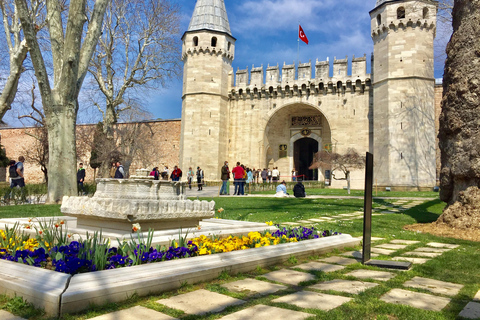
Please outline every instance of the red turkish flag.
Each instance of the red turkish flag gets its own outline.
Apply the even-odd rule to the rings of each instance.
[[[308,45],[309,42],[307,37],[304,32],[301,26],[299,24],[299,38]]]

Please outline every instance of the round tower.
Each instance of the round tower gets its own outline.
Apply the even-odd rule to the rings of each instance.
[[[437,2],[428,0],[377,0],[376,7],[370,12],[372,37],[374,44],[374,57],[372,65],[373,82],[375,178],[379,186],[402,186],[433,187],[436,181],[435,138],[434,87],[435,83],[433,53],[436,24]]]
[[[195,8],[188,29],[183,36],[182,59],[184,63],[183,82],[180,163],[182,170],[187,170],[189,166],[195,169],[199,166],[204,170],[205,179],[217,181],[220,177],[220,171],[228,153],[228,136],[227,132],[228,124],[228,91],[233,85],[233,74],[232,65],[236,39],[232,36],[225,7],[224,0],[197,0]]]

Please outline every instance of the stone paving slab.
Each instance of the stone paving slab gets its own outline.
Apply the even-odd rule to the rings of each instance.
[[[385,244],[381,244],[374,247],[378,248],[376,247],[380,248],[396,250],[404,249],[408,246],[404,244],[395,244],[387,243]]]
[[[433,258],[440,256],[443,253],[425,252],[416,252],[410,251],[412,252],[406,252],[402,254],[405,255],[410,255],[422,257]]]
[[[403,244],[410,245],[420,243],[420,241],[409,240],[405,240],[398,239],[390,241],[390,243],[397,244]]]
[[[396,250],[392,250],[384,249],[376,247],[372,247],[374,248],[371,248],[371,252],[376,253],[382,255],[389,255],[393,254]]]
[[[396,274],[394,273],[389,272],[385,271],[379,271],[363,269],[359,269],[346,274],[348,276],[352,276],[361,279],[371,279],[381,281],[387,281],[392,278],[396,276]]]
[[[473,299],[473,301],[480,302],[480,290],[479,290]]]
[[[320,290],[332,290],[336,291],[349,293],[354,294],[358,294],[370,288],[374,287],[378,285],[377,283],[357,281],[347,280],[336,279],[331,281],[322,282],[315,285],[310,286],[309,288]]]
[[[331,310],[353,299],[347,297],[325,294],[315,292],[305,291],[301,291],[296,293],[282,297],[272,300],[272,302],[283,303],[291,304],[303,308],[316,309],[320,309],[326,311]]]
[[[236,299],[228,296],[202,289],[191,292],[175,296],[167,299],[162,299],[155,302],[165,305],[168,307],[181,310],[188,314],[202,315],[208,313],[219,312],[230,306],[246,303],[244,300]]]
[[[324,222],[332,219],[317,218],[319,219],[315,218],[313,219],[308,219],[309,221],[314,222]]]
[[[428,252],[441,253],[446,252],[451,250],[452,249],[435,248],[424,247],[420,247],[413,250],[415,252]]]
[[[309,262],[307,263],[295,266],[294,268],[299,268],[308,271],[322,271],[327,273],[329,272],[333,272],[341,270],[345,268],[346,267],[342,266],[330,264],[318,262]]]
[[[408,261],[413,263],[414,264],[423,264],[432,259],[423,258],[413,257],[394,257],[393,260],[398,261]]]
[[[140,306],[136,306],[131,308],[110,313],[99,316],[89,319],[90,320],[122,320],[141,319],[148,320],[146,319],[165,320],[172,320],[177,318],[174,318],[154,310]]]
[[[299,222],[297,223],[307,224],[311,224],[314,222],[307,220],[300,220],[296,222]]]
[[[284,222],[286,223],[282,223],[282,225],[294,226],[298,226],[300,225],[299,223],[289,222]]]
[[[270,294],[274,293],[278,291],[287,289],[289,287],[259,280],[253,279],[245,279],[221,285],[231,291],[245,293],[249,295],[254,295],[258,294],[263,295]]]
[[[435,242],[431,242],[426,244],[429,246],[439,248],[445,248],[454,249],[459,247],[459,245],[453,244],[439,243]]]
[[[278,319],[293,320],[302,320],[315,315],[312,314],[296,311],[275,307],[263,305],[257,305],[240,311],[239,311],[221,318],[218,320],[243,320],[247,319],[252,320]]]
[[[420,277],[415,277],[410,280],[405,282],[404,285],[406,287],[418,288],[427,290],[433,293],[446,295],[453,296],[457,295],[463,287],[463,285],[431,279]]]
[[[25,319],[14,315],[6,311],[2,310],[0,310],[0,319],[5,320],[25,320]]]
[[[340,214],[337,216],[344,217],[351,217],[356,216],[359,214],[351,213],[348,213],[344,214]]]
[[[274,271],[263,275],[261,275],[269,280],[292,285],[297,285],[302,282],[306,281],[310,281],[315,279],[314,275],[308,273],[291,270],[285,269]]]
[[[348,251],[350,252],[346,252],[342,253],[342,255],[355,258],[358,259],[362,259],[362,252],[360,251]],[[371,252],[371,257],[378,257],[379,255],[380,254],[372,253]]]
[[[416,308],[425,310],[440,311],[450,302],[449,298],[434,296],[429,294],[414,292],[406,290],[398,289],[392,289],[379,299],[388,303],[407,305]]]
[[[336,256],[332,256],[332,257],[325,258],[320,260],[320,261],[342,265],[348,265],[360,262],[358,260],[349,258]]]
[[[460,313],[459,316],[470,319],[480,319],[480,303],[474,302],[469,302]]]

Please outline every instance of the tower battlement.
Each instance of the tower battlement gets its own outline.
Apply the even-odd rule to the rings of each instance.
[[[322,94],[351,93],[362,93],[370,88],[371,83],[370,76],[366,71],[367,67],[366,55],[358,58],[352,57],[351,68],[351,73],[348,75],[349,60],[347,56],[345,59],[334,59],[332,64],[328,58],[324,61],[316,61],[312,74],[312,63],[299,63],[297,67],[295,63],[288,65],[284,63],[280,71],[280,66],[268,66],[264,74],[264,66],[258,67],[252,66],[251,71],[247,68],[242,70],[238,69],[235,76],[235,85],[229,94],[231,98],[235,97],[239,98],[243,96],[250,95],[258,96],[258,98],[265,96],[271,96],[279,94],[284,95]],[[332,70],[332,76],[329,75]]]

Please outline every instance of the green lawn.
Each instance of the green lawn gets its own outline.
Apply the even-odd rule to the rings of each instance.
[[[373,191],[373,197],[410,197],[433,198],[439,198],[439,192],[427,191],[384,191],[384,189],[376,191],[374,186]],[[347,190],[341,189],[319,188],[310,188],[306,189],[306,195],[318,195],[337,196],[364,196],[364,190],[351,190],[350,195],[348,194]],[[252,191],[251,194],[272,194],[276,193],[272,190],[268,191]],[[294,194],[289,185],[288,190],[290,194]]]
[[[259,304],[281,307],[316,314],[312,319],[382,319],[387,320],[406,319],[457,319],[457,315],[472,298],[480,288],[480,243],[441,237],[403,230],[403,225],[436,221],[445,205],[438,200],[428,200],[423,204],[406,211],[402,214],[387,214],[373,217],[372,232],[374,236],[386,238],[377,244],[395,239],[416,240],[422,241],[417,247],[432,241],[458,244],[462,247],[447,252],[423,265],[415,265],[410,271],[398,271],[396,277],[386,282],[378,282],[378,286],[358,295],[335,292],[327,293],[352,297],[352,301],[328,312],[315,309],[304,309],[284,304],[276,304],[271,300],[296,292],[295,287],[266,296],[249,296],[245,293],[234,293],[222,288],[221,284],[246,278],[253,278],[264,280],[263,274],[271,271],[290,267],[319,258],[299,259],[292,257],[286,263],[266,268],[259,268],[249,273],[234,275],[222,274],[217,280],[193,285],[185,283],[180,289],[147,297],[134,296],[125,302],[91,307],[88,311],[63,317],[66,320],[74,320],[87,319],[110,312],[139,305],[153,309],[183,320],[214,320],[235,311]],[[223,208],[223,213],[216,213],[224,218],[263,222],[272,220],[275,224],[363,210],[363,199],[317,199],[224,197],[212,199],[216,201],[216,209]],[[464,287],[441,312],[425,311],[405,306],[384,303],[378,298],[393,288],[404,288],[402,283],[416,276],[463,284]],[[154,302],[159,299],[165,298],[200,289],[205,289],[245,300],[245,305],[227,308],[224,312],[203,316],[189,316],[178,310],[170,309]],[[0,309],[5,309],[25,318],[36,320],[45,319],[38,310],[35,310],[18,298],[12,299],[0,295]],[[59,214],[58,206],[21,206],[14,208],[0,207],[0,216],[12,216],[55,215]],[[357,236],[362,234],[363,220],[353,220],[316,224],[319,229],[329,229]],[[334,279],[354,279],[345,275],[352,270],[361,268],[379,270],[374,267],[368,267],[357,263],[347,267],[343,270],[330,273],[312,272],[317,278],[307,284],[312,284]],[[376,199],[373,207],[388,204],[390,200]],[[429,293],[420,289],[408,289],[415,291]],[[328,256],[340,253],[336,251],[328,254]],[[399,251],[397,255],[412,248]],[[378,259],[387,259],[386,255]],[[31,207],[29,212],[26,207]]]

